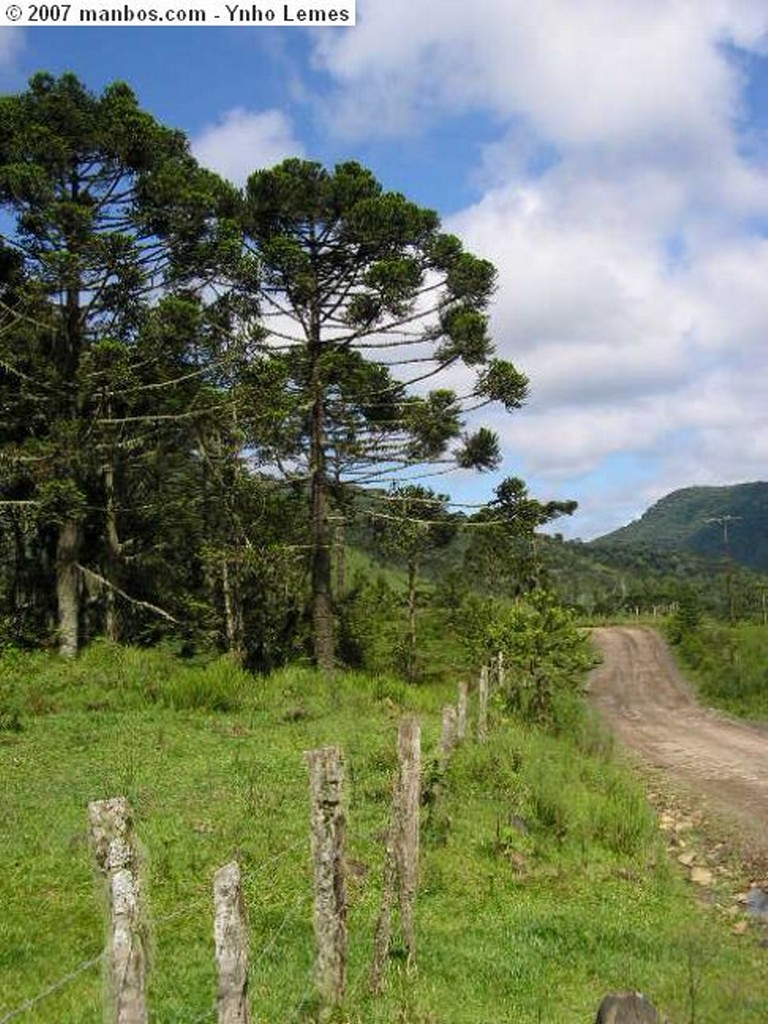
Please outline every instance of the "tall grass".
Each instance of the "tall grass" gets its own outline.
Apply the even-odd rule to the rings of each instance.
[[[706,701],[732,713],[757,720],[768,720],[768,628],[754,623],[739,623],[734,625],[705,621],[681,637],[676,647],[684,667],[692,673],[702,696]]]
[[[350,784],[348,833],[350,965],[348,998],[335,1018],[342,1024],[474,1024],[478,1021],[573,1024],[589,1020],[605,990],[641,987],[675,1020],[686,1020],[690,936],[708,956],[698,975],[697,1022],[706,1024],[727,1019],[753,1024],[768,1018],[768,986],[763,951],[750,935],[736,939],[717,917],[694,903],[663,848],[641,787],[615,760],[605,739],[587,720],[559,737],[524,727],[496,706],[490,740],[461,746],[444,774],[437,766],[441,706],[456,697],[453,683],[407,686],[395,677],[345,673],[328,680],[308,670],[287,669],[265,678],[250,677],[223,659],[197,665],[181,662],[168,651],[126,651],[101,645],[70,665],[41,656],[11,657],[0,666],[4,694],[18,705],[21,729],[0,734],[0,1018],[100,953],[104,933],[100,892],[88,845],[85,806],[91,800],[124,792],[135,806],[152,929],[152,1019],[158,1024],[182,1024],[215,1019],[210,885],[214,869],[236,855],[243,867],[252,947],[251,990],[256,1019],[265,1024],[313,1021],[311,883],[305,750],[332,743],[343,746]],[[420,715],[427,779],[418,910],[418,971],[409,973],[395,949],[383,998],[368,996],[366,978],[379,905],[398,720],[404,710]],[[87,1024],[100,1019],[101,983],[97,966],[84,971],[17,1018],[25,1024]]]

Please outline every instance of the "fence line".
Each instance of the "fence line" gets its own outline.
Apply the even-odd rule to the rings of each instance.
[[[274,946],[280,934],[284,931],[288,924],[295,916],[295,912],[299,905],[306,901],[306,893],[301,893],[294,901],[290,908],[273,934],[254,960],[249,971],[254,972],[256,968],[264,959]]]
[[[153,928],[161,928],[171,922],[182,919],[201,907],[210,903],[210,893],[206,891],[194,900],[186,902],[184,906],[156,919],[152,919]],[[302,836],[290,845],[266,860],[261,862],[252,870],[256,873],[262,873],[300,847],[307,845],[306,837]]]
[[[0,1019],[0,1024],[7,1024],[26,1013],[94,967],[108,959],[108,951],[104,950],[96,956],[88,959],[16,1007],[6,1011]],[[442,750],[446,764],[452,749],[463,737],[467,712],[467,685],[460,683],[457,707],[446,710]],[[504,664],[500,654],[491,665],[482,667],[480,678],[477,738],[482,741],[487,734],[487,703],[493,669],[497,683],[504,680]],[[295,900],[248,969],[249,978],[274,947],[301,903],[308,897],[302,892]],[[152,922],[154,927],[160,927],[189,915],[211,899],[209,894],[190,902]],[[255,871],[265,871],[307,843],[307,836],[302,836],[259,864]],[[310,998],[313,987],[317,988],[317,966],[310,970],[307,987],[288,1020],[295,1021]],[[406,929],[409,933],[406,943],[413,952],[411,919],[413,892],[406,897]],[[356,993],[367,972],[365,963],[351,986],[350,994]],[[216,1014],[216,1003],[204,1015],[194,1019],[192,1024],[207,1020]],[[337,861],[337,866],[343,866],[343,854]],[[407,869],[405,874],[412,875],[412,869]],[[106,804],[112,801],[101,801]]]
[[[308,970],[308,978],[306,986],[299,1001],[295,1006],[288,1020],[290,1024],[298,1020],[302,1011],[309,1001],[311,995],[314,988],[314,966]]]
[[[80,965],[50,984],[36,995],[29,998],[15,1008],[5,1011],[0,1020],[0,1024],[7,1024],[31,1010],[41,1002],[69,984],[82,974],[96,966],[104,959],[106,953],[103,949],[99,954],[82,962]],[[186,903],[184,907],[170,912],[156,919],[152,917],[151,924],[153,929],[159,928],[189,915],[203,906],[210,904],[210,891],[198,898]],[[271,867],[296,849],[307,844],[306,836],[302,836],[291,844],[258,865],[254,870],[260,873]],[[216,1010],[215,1006],[203,1017],[194,1019],[190,1024],[207,1019]],[[300,895],[292,906],[290,914],[300,902],[307,898],[305,893]],[[265,954],[263,949],[255,962],[259,963]],[[284,929],[286,925],[285,918],[279,928]],[[273,942],[274,936],[268,941]]]

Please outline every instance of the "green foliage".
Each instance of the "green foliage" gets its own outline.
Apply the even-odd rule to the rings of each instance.
[[[13,728],[36,716],[75,711],[122,711],[155,706],[180,710],[204,710],[220,713],[236,711],[253,695],[255,684],[254,677],[243,671],[227,655],[193,661],[180,660],[178,654],[168,645],[159,645],[151,650],[112,645],[104,640],[90,644],[77,661],[63,663],[51,653],[24,654],[11,650],[7,651],[0,662],[0,720],[7,722],[5,728]]]
[[[668,637],[673,644],[679,644],[695,632],[701,621],[701,608],[699,599],[695,589],[690,584],[679,587],[675,610],[670,620],[667,630]]]
[[[529,380],[509,363],[496,359],[492,359],[480,376],[475,392],[478,397],[482,396],[492,401],[500,401],[508,412],[521,407],[528,395]]]
[[[465,566],[477,589],[500,597],[514,598],[535,590],[547,583],[546,566],[540,554],[541,539],[537,533],[539,529],[560,516],[573,514],[577,506],[573,501],[552,501],[544,503],[530,496],[525,484],[520,478],[510,477],[504,479],[495,489],[495,498],[470,520],[471,534],[464,557]]]
[[[72,519],[79,520],[85,519],[87,498],[72,480],[51,480],[40,486],[37,499],[37,514],[39,521],[48,524],[59,526]]]
[[[502,400],[509,409],[518,407],[524,388],[523,378],[511,366],[496,361],[476,393],[461,398],[446,388],[411,390],[459,363],[481,375],[494,354],[486,309],[496,283],[493,265],[464,251],[457,238],[440,235],[438,215],[382,188],[370,172],[352,161],[327,170],[315,162],[291,159],[270,170],[257,171],[249,178],[244,199],[243,221],[246,249],[258,262],[262,274],[256,289],[269,318],[279,309],[285,320],[275,341],[262,355],[280,365],[292,404],[274,438],[278,466],[289,461],[308,477],[313,632],[316,662],[330,668],[334,654],[329,547],[329,512],[345,516],[350,503],[343,492],[353,486],[397,480],[404,468],[437,462],[481,470],[499,465],[499,439],[488,427],[464,435],[464,416],[478,397]]]
[[[681,633],[672,628],[672,638],[676,645],[675,650],[685,669],[697,683],[703,700],[732,713],[761,721],[768,721],[768,629],[763,625],[743,623],[732,626],[702,618],[694,630],[687,630]]]
[[[495,599],[483,599],[473,595],[468,598],[462,614],[464,637],[477,662],[487,662],[500,651],[503,655],[506,674],[505,701],[507,708],[524,720],[556,729],[566,729],[579,714],[579,704],[572,699],[580,692],[585,672],[594,664],[594,657],[585,634],[576,627],[573,614],[562,607],[552,593],[540,590],[512,604]]]
[[[460,468],[487,471],[498,467],[501,462],[501,454],[497,436],[487,428],[481,427],[473,434],[464,436],[461,449],[457,452],[457,463]]]
[[[173,515],[189,528],[191,497],[199,480],[192,430],[196,411],[213,402],[204,375],[212,355],[221,355],[221,344],[212,344],[211,326],[240,298],[236,289],[205,307],[207,283],[228,277],[238,261],[233,245],[232,188],[195,164],[183,134],[167,129],[139,107],[130,87],[118,82],[94,95],[72,74],[35,74],[25,92],[0,98],[0,200],[17,258],[4,264],[4,316],[0,354],[0,398],[5,413],[0,428],[0,496],[4,502],[0,525],[8,566],[5,593],[13,638],[42,642],[58,630],[62,644],[76,650],[79,640],[103,628],[118,633],[114,594],[131,593],[133,608],[156,606],[162,589],[175,589],[172,608],[184,603],[177,591],[191,586],[198,554],[177,555],[162,585],[152,572],[173,540],[164,528]],[[145,625],[127,633],[136,639]],[[68,609],[65,631],[61,607]],[[179,501],[182,478],[187,491]]]
[[[340,656],[345,664],[371,672],[394,671],[397,664],[397,652],[402,633],[400,622],[402,598],[382,574],[375,575],[366,571],[357,571],[351,590],[345,597],[340,610]]]

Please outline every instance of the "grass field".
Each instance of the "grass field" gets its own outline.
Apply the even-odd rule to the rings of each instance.
[[[349,774],[350,948],[349,995],[335,1019],[363,1024],[587,1023],[605,991],[619,987],[644,989],[675,1023],[715,1024],[727,1019],[756,1024],[768,1018],[766,955],[754,933],[736,937],[719,913],[701,907],[666,852],[640,786],[616,760],[603,736],[586,720],[575,717],[573,736],[557,738],[523,728],[496,709],[492,736],[483,746],[469,742],[458,750],[436,798],[423,808],[418,969],[409,976],[397,954],[391,960],[387,992],[375,1000],[367,994],[366,980],[380,895],[397,723],[405,709],[420,714],[428,775],[436,752],[441,706],[454,698],[453,683],[408,688],[396,679],[345,674],[329,682],[304,669],[254,679],[223,661],[186,665],[166,652],[125,651],[96,646],[70,666],[43,655],[6,657],[0,666],[0,787],[0,1022],[84,1024],[101,1020],[102,983],[98,961],[104,936],[103,903],[88,844],[86,806],[93,799],[125,793],[133,802],[142,849],[152,938],[151,1020],[161,1024],[215,1021],[210,887],[213,870],[236,855],[243,867],[252,947],[251,992],[255,1018],[262,1024],[314,1020],[311,978],[313,947],[305,749],[334,743],[344,747]],[[70,974],[72,978],[28,1008],[20,1009]]]
[[[692,676],[704,701],[737,715],[755,720],[768,721],[768,626],[754,623],[739,623],[732,625],[706,620],[684,636],[676,649],[682,665],[687,674]]]

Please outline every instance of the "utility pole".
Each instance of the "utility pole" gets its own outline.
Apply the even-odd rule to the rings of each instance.
[[[722,525],[723,529],[723,542],[726,561],[726,573],[727,595],[730,625],[734,625],[735,615],[733,585],[733,560],[731,555],[729,535],[729,524],[736,521],[740,521],[743,517],[727,514],[722,516],[711,517],[705,520],[706,523],[717,523]]]

